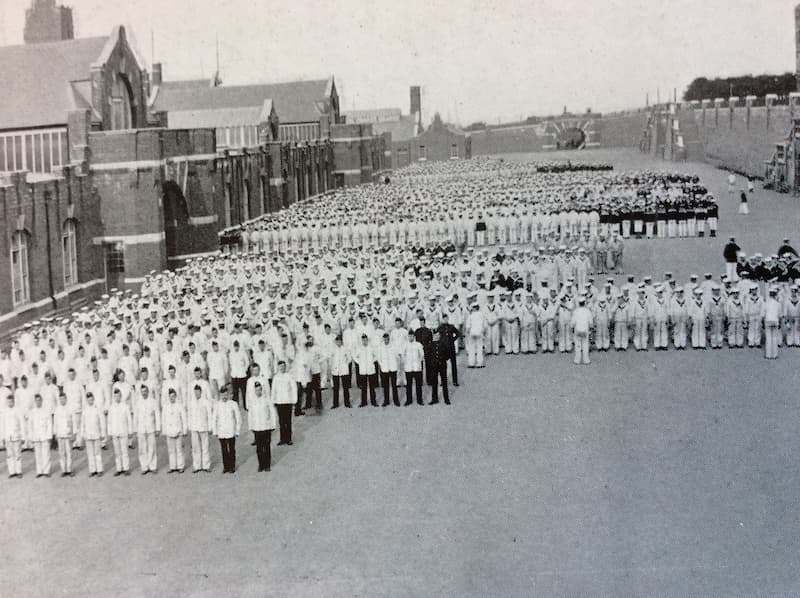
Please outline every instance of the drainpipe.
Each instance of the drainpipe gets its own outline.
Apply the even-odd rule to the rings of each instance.
[[[46,235],[46,243],[48,267],[48,275],[49,293],[50,299],[53,305],[53,310],[57,309],[57,304],[55,296],[52,266],[52,247],[51,238],[50,215],[50,206],[51,194],[50,190],[45,190],[44,194],[45,206],[45,221],[47,234]]]

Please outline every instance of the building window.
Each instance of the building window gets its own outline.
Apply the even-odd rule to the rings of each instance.
[[[450,149],[450,158],[459,158],[459,151],[458,146],[456,143],[452,143]]]
[[[28,251],[28,235],[23,231],[18,231],[12,236],[11,253],[11,270],[13,303],[15,306],[26,303],[30,301],[29,277]]]
[[[67,134],[65,129],[44,129],[23,134],[22,132],[12,132],[0,134],[0,172],[26,171],[37,173],[48,173],[62,166],[68,161]]]
[[[419,155],[418,159],[422,161],[427,160],[427,150],[425,145],[420,145],[419,148]]]
[[[122,75],[118,74],[115,78],[111,93],[110,101],[111,115],[111,128],[115,130],[131,129],[132,125],[132,98],[127,84]]]
[[[78,283],[77,256],[77,239],[76,228],[74,220],[67,220],[64,224],[62,231],[62,249],[64,280],[64,287],[68,288]]]

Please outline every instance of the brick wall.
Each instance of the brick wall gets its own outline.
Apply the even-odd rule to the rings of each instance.
[[[11,185],[0,188],[0,207],[2,214],[3,241],[0,245],[0,280],[5,281],[0,287],[0,334],[16,328],[23,322],[49,312],[70,312],[91,297],[104,291],[104,267],[102,251],[92,241],[102,228],[99,217],[99,198],[94,192],[88,176],[76,176],[68,167],[61,176],[32,183],[26,182],[26,173],[14,173],[11,177]],[[28,240],[28,263],[30,302],[14,307],[11,280],[11,239],[17,231],[23,231]],[[62,242],[62,228],[67,220],[72,220],[76,228],[77,267],[78,281],[69,287],[65,287]]]
[[[720,106],[717,119],[714,106],[705,108],[705,116],[702,109],[695,109],[695,120],[698,126],[707,161],[718,166],[748,175],[760,177],[764,175],[764,161],[771,159],[775,149],[775,144],[786,138],[791,128],[791,119],[789,106],[770,106],[768,120],[766,107],[751,107],[748,127],[747,107],[734,107],[732,121],[730,110],[727,106]]]

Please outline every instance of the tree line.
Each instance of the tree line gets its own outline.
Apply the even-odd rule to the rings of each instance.
[[[733,77],[709,79],[705,77],[700,77],[693,80],[688,87],[683,97],[685,101],[720,98],[727,98],[732,96],[743,97],[750,95],[762,97],[768,94],[776,94],[780,96],[786,96],[791,92],[797,91],[798,85],[796,75],[790,71],[781,75],[765,74],[756,76],[748,75]]]

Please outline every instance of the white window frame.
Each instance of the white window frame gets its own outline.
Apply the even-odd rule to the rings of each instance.
[[[25,304],[30,302],[29,266],[28,257],[28,236],[26,232],[18,230],[12,235],[10,256],[12,295],[13,305],[16,306]],[[17,259],[15,264],[15,255]]]
[[[77,254],[77,228],[74,220],[68,218],[65,222],[62,228],[62,249],[64,282],[64,288],[66,289],[78,284],[78,270],[77,265],[78,261]]]
[[[49,128],[47,129],[35,129],[20,131],[11,131],[4,133],[0,133],[0,144],[4,150],[3,158],[0,162],[0,172],[24,171],[38,173],[48,173],[60,168],[64,165],[64,159],[62,147],[68,133],[65,128]],[[33,144],[32,152],[33,164],[28,163],[26,136],[30,136]],[[20,160],[16,160],[15,142],[18,137],[21,148]],[[44,141],[45,137],[50,141],[49,151],[45,154]],[[50,168],[45,168],[46,158],[49,158]]]

